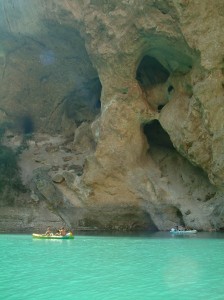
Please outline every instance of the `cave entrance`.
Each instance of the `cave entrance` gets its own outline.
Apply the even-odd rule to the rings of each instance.
[[[143,93],[143,97],[148,103],[151,109],[161,112],[162,108],[167,104],[169,98],[168,96],[174,88],[171,85],[168,89],[170,89],[167,91],[167,87],[163,86],[167,81],[170,75],[170,72],[155,58],[151,56],[144,56],[139,65],[136,72],[136,78]]]
[[[136,78],[141,88],[146,90],[158,84],[165,83],[170,75],[169,71],[165,68],[163,66],[156,58],[147,55],[145,56],[144,56],[139,65],[136,72]]]
[[[150,147],[154,146],[158,146],[171,149],[174,149],[174,147],[171,141],[170,137],[167,132],[163,129],[159,121],[158,120],[154,120],[150,122],[145,124],[143,127],[143,131],[147,138],[148,143],[150,146]]]
[[[102,86],[99,77],[96,77],[81,84],[65,97],[64,102],[65,111],[66,115],[69,119],[73,119],[78,126],[83,122],[87,121],[88,122],[92,122],[95,118],[101,111],[101,96]]]

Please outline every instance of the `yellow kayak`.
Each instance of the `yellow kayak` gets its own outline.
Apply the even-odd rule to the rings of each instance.
[[[63,236],[52,235],[36,234],[34,233],[32,234],[33,238],[42,239],[74,239],[74,236],[69,233],[67,235]]]

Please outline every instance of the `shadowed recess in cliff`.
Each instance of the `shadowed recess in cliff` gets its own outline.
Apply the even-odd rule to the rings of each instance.
[[[24,134],[32,134],[34,131],[34,124],[33,120],[31,116],[27,114],[27,115],[18,116],[16,117],[14,127],[18,129],[19,129],[20,132]]]
[[[167,132],[163,129],[158,120],[155,120],[148,123],[144,124],[143,129],[143,131],[146,136],[150,147],[153,146],[159,146],[167,148],[174,149],[173,145]]]
[[[162,212],[165,216],[169,216],[169,219],[175,224],[184,226],[185,224],[183,218],[183,216],[181,212],[177,207],[173,206],[168,206],[166,207],[161,210]]]
[[[147,55],[145,56],[144,56],[139,65],[136,72],[136,79],[138,80],[139,84],[142,89],[148,89],[153,86],[162,83],[166,82],[170,74],[167,69],[162,66],[158,60],[153,57]]]
[[[141,61],[136,71],[136,78],[143,93],[143,97],[148,103],[151,109],[156,110],[160,112],[163,107],[167,104],[168,98],[164,89],[165,84],[170,76],[170,72],[155,58],[151,56],[145,55]]]
[[[66,96],[64,100],[64,109],[67,117],[74,120],[78,124],[79,124],[85,121],[93,121],[100,112],[101,108],[101,100],[100,102],[102,86],[100,81],[98,77],[83,83],[78,88],[74,89],[71,93]]]
[[[23,133],[26,134],[30,134],[34,132],[34,126],[32,118],[29,116],[27,115],[22,117],[20,123],[21,121],[21,128]]]

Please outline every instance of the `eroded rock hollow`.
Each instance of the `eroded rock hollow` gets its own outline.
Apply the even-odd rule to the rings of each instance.
[[[224,228],[224,209],[223,194],[224,171],[223,148],[224,138],[222,114],[223,110],[224,66],[223,47],[224,3],[220,1],[164,1],[142,1],[52,0],[8,1],[0,0],[0,107],[1,167],[7,169],[6,161],[13,149],[19,164],[13,170],[12,180],[1,179],[4,184],[0,189],[0,232],[44,230],[48,224],[55,228],[64,224],[72,229],[91,230],[167,230],[177,224],[200,230],[218,230]]]

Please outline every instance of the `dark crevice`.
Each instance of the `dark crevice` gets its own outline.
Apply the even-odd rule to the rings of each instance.
[[[158,105],[158,112],[160,112],[163,108],[165,105],[164,104],[162,105]]]
[[[176,215],[179,220],[179,225],[184,225],[183,216],[181,212],[177,207],[176,209]]]
[[[24,116],[21,121],[21,125],[23,133],[25,134],[29,134],[33,133],[34,129],[34,126],[32,118],[29,116]]]
[[[93,121],[100,112],[101,108],[101,100],[100,102],[102,86],[100,81],[98,77],[88,81],[81,84],[80,87],[75,89],[69,94],[64,98],[64,109],[67,117],[74,120],[77,124],[86,121]]]
[[[162,66],[158,60],[153,57],[147,55],[145,56],[144,56],[137,69],[136,74],[136,78],[138,81],[140,86],[144,89],[148,89],[153,86],[166,82],[170,74],[167,69]]]
[[[173,207],[176,218],[177,218],[176,225],[185,227],[185,223],[183,219],[183,216],[181,212],[177,207]]]
[[[171,141],[170,137],[167,132],[163,129],[158,120],[155,120],[145,124],[143,128],[143,131],[147,138],[147,140],[150,146],[154,146],[153,145],[157,146],[161,146],[167,148],[174,149],[173,145]]]
[[[171,84],[168,88],[168,93],[172,93],[170,92],[174,91],[174,88]]]

